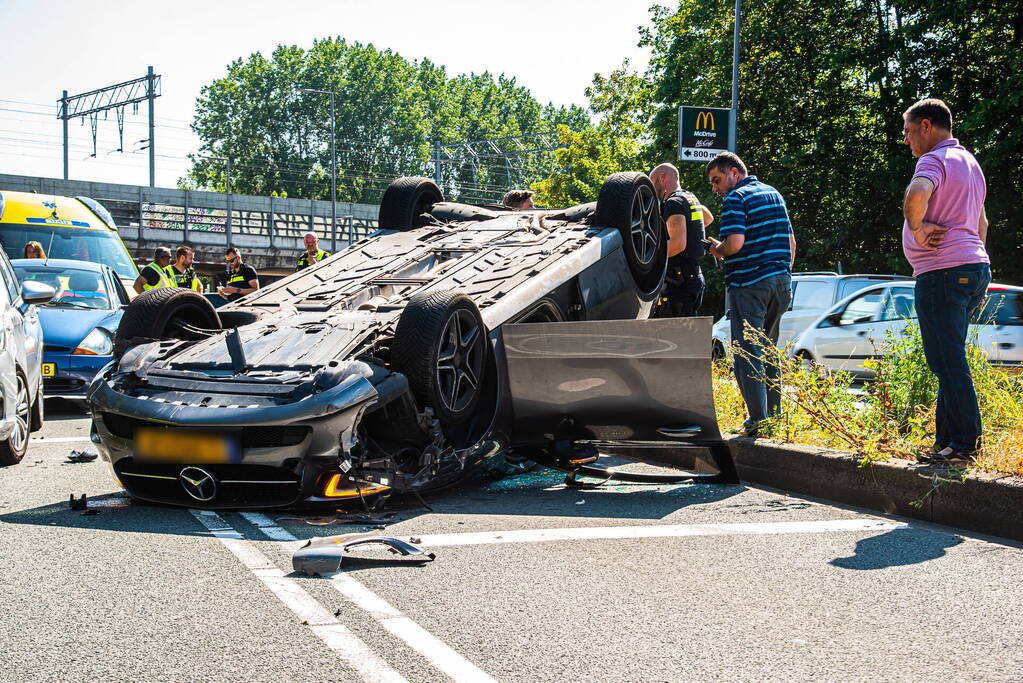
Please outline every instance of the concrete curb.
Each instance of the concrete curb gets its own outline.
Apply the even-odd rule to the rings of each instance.
[[[893,460],[859,467],[859,458],[852,453],[763,439],[736,437],[728,440],[740,477],[744,481],[935,523],[1023,541],[1023,478],[985,473],[971,474],[963,483],[946,472],[905,461]],[[913,507],[910,503],[925,496],[921,507]],[[944,473],[949,481],[942,482],[936,477]],[[939,484],[931,495],[925,495]]]

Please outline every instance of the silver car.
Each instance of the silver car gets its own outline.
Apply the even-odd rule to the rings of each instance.
[[[840,302],[815,320],[795,341],[792,352],[794,356],[806,359],[830,371],[843,370],[859,376],[870,377],[872,373],[862,366],[866,359],[877,357],[888,334],[902,335],[909,323],[916,319],[914,281],[892,283],[864,289]],[[1023,365],[1023,288],[992,283],[980,313],[970,329],[970,340],[982,348],[993,365],[1010,367]]]
[[[780,324],[778,346],[783,347],[791,340],[795,338],[820,315],[837,302],[851,294],[871,285],[887,282],[911,280],[908,276],[884,274],[842,274],[821,271],[822,272],[795,272],[792,277],[793,294],[789,308],[783,313]],[[712,353],[714,358],[723,357],[731,343],[730,324],[730,310],[723,315],[712,327]]]
[[[43,337],[36,304],[48,302],[56,295],[54,288],[43,283],[30,282],[20,285],[6,254],[0,253],[0,318],[0,397],[2,401],[2,418],[0,422],[0,467],[16,464],[25,456],[29,441],[29,433],[42,427],[44,412],[42,389],[42,374]]]

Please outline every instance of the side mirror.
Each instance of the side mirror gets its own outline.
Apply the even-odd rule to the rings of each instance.
[[[842,312],[836,312],[831,314],[826,317],[826,321],[833,326],[840,326],[841,322]]]
[[[22,283],[21,290],[21,295],[22,299],[25,304],[44,304],[53,300],[57,293],[55,288],[49,285],[39,282],[29,280]]]

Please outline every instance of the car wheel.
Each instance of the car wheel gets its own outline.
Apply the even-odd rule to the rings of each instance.
[[[386,190],[381,201],[378,219],[379,227],[383,229],[393,229],[401,231],[412,229],[417,218],[421,214],[429,212],[433,205],[444,200],[442,192],[434,181],[424,177],[402,177],[393,181]]]
[[[44,423],[45,408],[42,381],[40,381],[35,401],[33,402],[30,423],[30,431],[35,432],[40,431]]]
[[[7,466],[16,464],[21,461],[27,451],[29,440],[29,431],[31,406],[29,397],[28,384],[22,372],[17,371],[17,388],[15,400],[15,421],[14,428],[8,439],[0,443],[0,466]]]
[[[610,175],[601,187],[593,220],[594,224],[617,228],[621,233],[623,245],[630,270],[637,281],[641,281],[665,263],[660,253],[666,252],[667,243],[664,225],[653,186],[648,177],[641,172],[623,172]]]
[[[431,407],[442,423],[452,425],[464,423],[472,416],[483,393],[489,342],[487,331],[477,307],[466,295],[452,291],[438,291],[413,295],[399,319],[391,352],[391,368],[406,375],[413,393],[421,405]]]
[[[725,350],[724,346],[722,342],[718,340],[714,340],[712,343],[711,359],[715,361],[723,359],[725,356]]]
[[[801,369],[808,374],[815,374],[819,377],[826,377],[828,373],[827,369],[823,366],[815,361],[814,357],[806,350],[797,352],[796,356],[799,360]]]
[[[146,341],[174,338],[184,339],[195,338],[186,331],[188,327],[210,330],[222,329],[220,318],[209,300],[193,290],[174,287],[162,287],[143,292],[128,305],[116,332],[114,342],[114,355],[119,358],[126,350]]]

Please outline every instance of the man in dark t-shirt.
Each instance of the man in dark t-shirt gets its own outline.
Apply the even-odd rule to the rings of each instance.
[[[688,317],[697,315],[703,299],[705,283],[698,261],[705,256],[705,229],[715,218],[694,194],[680,187],[677,167],[666,163],[658,166],[651,171],[650,178],[661,204],[661,215],[665,222],[668,234],[668,264],[665,286],[651,317]]]
[[[254,268],[242,262],[239,251],[236,247],[231,246],[226,250],[225,259],[229,267],[226,285],[218,288],[218,293],[230,302],[236,301],[243,296],[259,289],[258,274]]]

